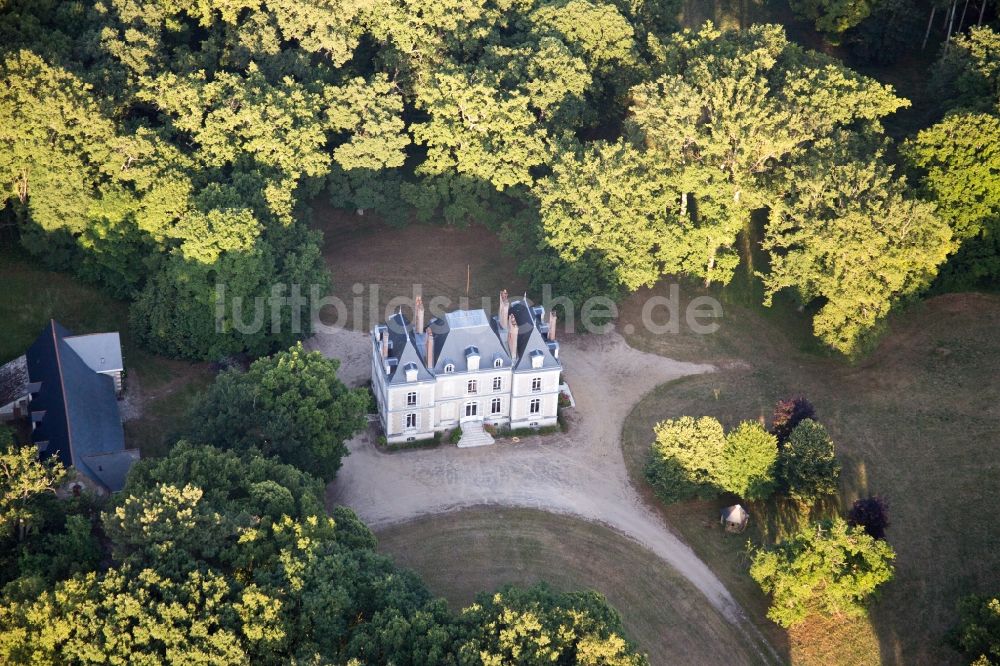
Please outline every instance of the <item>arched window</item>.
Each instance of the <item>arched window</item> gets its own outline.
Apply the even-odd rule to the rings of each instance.
[[[497,358],[494,362],[494,367],[499,368],[503,366],[503,361],[501,358]]]
[[[450,363],[449,363],[444,366],[444,372],[446,373],[450,373],[454,372],[455,368],[454,364]]]

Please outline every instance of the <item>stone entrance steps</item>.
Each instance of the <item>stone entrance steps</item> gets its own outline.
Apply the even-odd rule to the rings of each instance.
[[[494,438],[484,430],[482,421],[474,420],[461,423],[462,435],[457,445],[460,448],[465,448],[492,445],[494,442]]]

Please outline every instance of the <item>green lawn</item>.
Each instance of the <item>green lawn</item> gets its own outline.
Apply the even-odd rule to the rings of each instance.
[[[378,532],[380,550],[393,555],[399,564],[415,570],[427,583],[432,592],[445,597],[456,610],[469,604],[478,592],[493,590],[506,583],[527,585],[544,580],[557,589],[597,589],[621,612],[628,636],[650,657],[651,664],[735,664],[756,662],[756,655],[735,629],[716,613],[697,590],[648,550],[606,528],[573,518],[528,509],[480,508],[421,519]]]
[[[809,398],[834,437],[844,468],[839,499],[842,511],[858,496],[879,493],[890,499],[892,524],[887,537],[898,553],[896,580],[887,585],[867,620],[853,623],[815,622],[786,634],[772,624],[767,633],[798,663],[862,663],[869,662],[940,663],[957,657],[940,640],[954,618],[955,602],[966,593],[998,591],[995,572],[1000,568],[1000,526],[981,517],[995,501],[998,476],[995,451],[1000,439],[1000,297],[970,294],[937,297],[895,318],[889,335],[872,355],[854,366],[808,352],[803,319],[794,313],[767,313],[729,303],[722,329],[714,336],[650,336],[640,330],[629,338],[632,345],[672,357],[716,362],[722,371],[688,378],[657,388],[635,408],[623,432],[623,449],[634,482],[655,503],[641,474],[655,421],[682,415],[713,415],[729,427],[744,419],[768,418],[775,399],[801,394]],[[717,572],[743,604],[760,618],[767,603],[749,577],[742,543],[714,538],[703,526],[717,517],[718,502],[689,502],[662,509],[669,521]],[[772,538],[793,521],[777,519],[777,506],[754,506],[753,539]],[[633,321],[640,308],[638,297],[625,307],[624,320]]]

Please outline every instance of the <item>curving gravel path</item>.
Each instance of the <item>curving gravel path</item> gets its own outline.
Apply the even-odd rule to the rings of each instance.
[[[350,452],[338,477],[328,488],[327,501],[352,507],[374,530],[421,516],[492,504],[535,508],[597,521],[644,545],[686,577],[756,647],[763,661],[780,663],[780,659],[713,572],[649,508],[630,484],[619,442],[623,424],[632,407],[649,391],[665,382],[688,375],[714,371],[714,366],[680,362],[635,350],[617,333],[574,337],[562,339],[560,353],[565,367],[564,378],[572,389],[576,403],[568,433],[526,438],[517,443],[502,439],[488,448],[460,449],[449,445],[389,454],[378,451],[367,432],[349,442]],[[357,386],[368,380],[368,340],[362,333],[339,330],[312,337],[305,346],[342,360],[341,378]]]

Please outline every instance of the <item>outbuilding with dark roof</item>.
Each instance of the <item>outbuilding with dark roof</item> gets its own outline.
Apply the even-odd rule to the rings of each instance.
[[[82,358],[71,342],[76,336],[52,319],[28,350],[26,356],[29,384],[33,442],[37,445],[42,458],[56,456],[68,467],[72,467],[95,483],[102,490],[116,492],[122,489],[129,470],[139,456],[138,449],[125,449],[124,434],[117,402],[116,377],[103,371],[108,359],[115,359],[114,350],[107,350],[91,359],[104,358],[106,363],[95,370]]]

